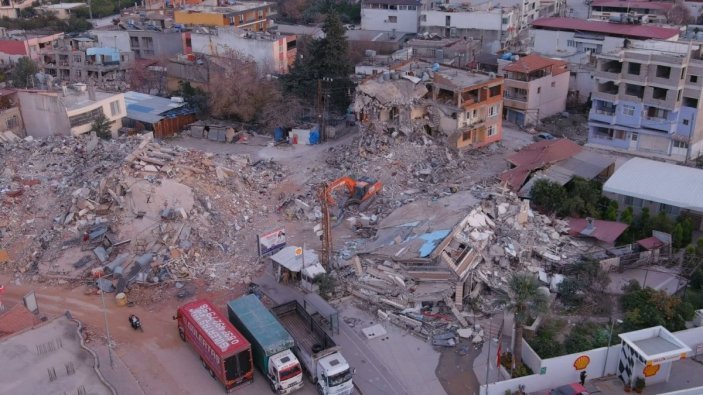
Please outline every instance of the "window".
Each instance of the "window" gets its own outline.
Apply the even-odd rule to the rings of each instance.
[[[489,136],[493,136],[497,134],[497,127],[496,125],[492,125],[488,127],[487,134]]]
[[[632,206],[634,202],[634,200],[632,196],[625,196],[625,197],[624,201],[625,205]]]
[[[391,23],[397,23],[397,16],[389,16],[388,18],[388,22]]]
[[[628,63],[628,74],[635,75],[639,75],[641,70],[641,64],[637,63]]]
[[[555,82],[551,82],[551,87],[555,87]]]
[[[623,109],[622,111],[623,115],[630,116],[634,116],[635,108],[634,106],[630,105],[623,105]]]
[[[414,11],[416,10],[416,6],[414,5],[410,5],[406,7],[408,8],[406,9]]]
[[[462,136],[462,140],[464,141],[468,141],[471,140],[471,132],[470,130],[468,131],[463,132]]]
[[[498,111],[499,107],[498,105],[493,105],[489,107],[488,116],[490,117],[494,117],[498,115]]]
[[[662,100],[666,100],[667,93],[667,89],[654,87],[652,93],[652,97],[653,99]]]
[[[682,95],[683,90],[682,92],[682,90],[678,90],[677,99],[677,101],[681,101]]]
[[[671,71],[671,67],[658,65],[656,69],[656,77],[668,79],[670,77]]]
[[[655,118],[666,119],[668,116],[668,110],[662,109],[655,107],[648,107],[647,110],[647,118]]]
[[[493,86],[489,88],[489,95],[490,97],[494,97],[500,95],[501,93],[501,85],[496,85],[498,86]]]
[[[537,94],[540,94],[541,92],[541,87],[538,87],[537,90]]]
[[[427,16],[426,14],[422,14],[421,16],[421,20],[422,22],[426,22],[427,20]]]
[[[631,141],[637,141],[638,139],[638,133],[636,132],[632,132],[631,135]]]
[[[673,141],[673,148],[678,148],[687,149],[688,147],[688,143],[680,141]]]
[[[688,119],[684,119],[683,118],[682,123],[684,126],[688,126],[690,122]]]
[[[683,106],[695,108],[699,107],[698,106],[698,99],[687,97],[683,97]]]
[[[121,112],[120,105],[119,101],[114,101],[110,103],[111,113],[112,116],[116,116],[120,114]]]
[[[567,46],[570,47],[576,47],[577,45],[575,41],[573,40],[567,40]]]
[[[694,75],[690,75],[692,76],[689,76],[689,82],[693,83],[697,83],[698,81],[698,76]]]
[[[643,207],[643,203],[644,203],[642,199],[638,198],[634,198],[634,206],[639,208]]]
[[[507,17],[503,17],[501,22],[502,22],[503,25],[507,25],[509,22],[509,18]]]
[[[625,140],[626,136],[626,132],[621,130],[615,130],[613,136],[614,139],[621,140]]]
[[[6,120],[6,127],[7,129],[11,129],[15,128],[19,126],[19,120],[17,116],[16,115]]]
[[[98,108],[78,115],[72,116],[69,119],[70,126],[73,127],[89,124],[99,117],[99,116],[104,114],[102,106]]]
[[[239,16],[239,23],[244,23],[244,15],[242,14],[240,15]]]

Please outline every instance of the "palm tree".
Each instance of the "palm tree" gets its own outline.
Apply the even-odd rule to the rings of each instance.
[[[515,333],[515,346],[513,352],[515,366],[522,364],[522,351],[523,327],[530,318],[536,319],[538,315],[547,311],[548,305],[548,298],[543,292],[539,291],[540,284],[535,277],[527,273],[513,273],[508,282],[508,289],[501,293],[499,297],[496,301],[496,305],[500,306],[506,311],[514,315]]]

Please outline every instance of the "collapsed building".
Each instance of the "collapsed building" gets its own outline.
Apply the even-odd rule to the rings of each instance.
[[[401,133],[408,136],[420,133],[433,137],[444,139],[449,147],[461,149],[472,149],[481,147],[502,140],[502,118],[503,78],[491,73],[486,74],[420,62],[406,62],[393,67],[388,71],[379,70],[377,74],[360,83],[357,88],[353,108],[361,125],[362,133],[387,133],[395,136]]]

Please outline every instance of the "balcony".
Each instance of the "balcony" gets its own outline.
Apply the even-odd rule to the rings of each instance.
[[[521,95],[513,93],[508,93],[507,90],[503,97],[505,106],[522,110],[528,110],[527,95]]]
[[[609,60],[603,59],[599,62],[598,67],[594,74],[596,78],[618,81],[620,80],[620,76],[622,72],[622,63],[616,60]]]
[[[593,106],[589,113],[589,120],[596,121],[608,124],[616,124],[615,112],[614,110],[598,109]]]
[[[645,115],[642,118],[641,123],[641,127],[644,128],[667,133],[673,133],[677,123],[664,118],[654,117],[649,117]]]

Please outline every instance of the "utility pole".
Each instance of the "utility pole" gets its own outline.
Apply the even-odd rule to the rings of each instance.
[[[104,319],[105,323],[105,327],[107,339],[108,352],[110,364],[110,366],[114,368],[113,360],[111,350],[112,344],[109,329],[106,307],[104,297],[104,292],[100,286],[100,283],[98,283],[98,287],[100,292],[102,302]],[[100,279],[104,279],[103,275]]]
[[[89,19],[91,20],[93,19],[92,8],[92,1],[90,0],[88,0],[89,12]]]
[[[331,262],[332,244],[332,233],[328,197],[328,185],[324,182],[321,186],[320,195],[320,199],[322,215],[322,220],[321,224],[322,228],[322,238],[321,261],[323,267],[327,270],[329,270]]]

